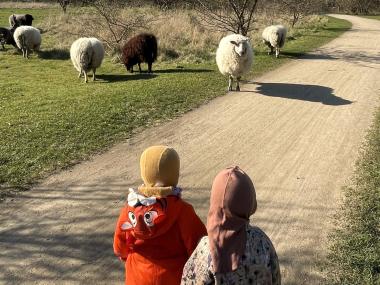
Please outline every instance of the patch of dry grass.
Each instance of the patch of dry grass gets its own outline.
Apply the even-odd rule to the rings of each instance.
[[[34,9],[53,8],[58,8],[59,6],[58,4],[45,2],[38,2],[32,1],[34,2],[14,1],[3,1],[1,2],[0,3],[0,8],[6,8],[25,9]]]
[[[207,30],[202,26],[198,19],[195,11],[182,9],[176,9],[163,11],[154,7],[140,7],[121,10],[118,15],[121,19],[131,19],[137,15],[149,15],[145,24],[145,28],[138,28],[128,36],[132,36],[137,33],[144,32],[151,32],[157,36],[159,43],[159,61],[177,61],[191,63],[196,63],[213,60],[218,43],[225,33]],[[52,41],[51,44],[58,49],[68,49],[73,41],[79,37],[84,36],[93,36],[102,40],[108,48],[108,54],[113,56],[117,55],[118,48],[119,44],[110,45],[113,35],[102,20],[95,13],[91,8],[81,8],[69,10],[67,14],[59,13],[55,13],[47,16],[40,26],[46,34],[45,36]],[[273,24],[283,24],[289,28],[291,16],[277,15],[274,13],[269,14],[264,13],[258,13],[257,20],[254,24],[255,29],[248,34],[256,51],[265,51],[266,47],[262,44],[261,37],[261,32],[265,26]],[[319,16],[312,16],[302,19],[295,28],[290,28],[288,34],[288,39],[293,40],[307,29],[311,32],[315,31],[327,24],[327,18]]]

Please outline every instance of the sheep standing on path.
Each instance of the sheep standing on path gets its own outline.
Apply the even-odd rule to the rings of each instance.
[[[39,30],[33,27],[29,26],[21,26],[17,28],[16,29],[13,36],[15,41],[18,48],[22,50],[23,56],[23,57],[28,58],[28,54],[30,50],[38,51],[40,49],[41,41],[41,35]]]
[[[86,84],[88,82],[88,78],[87,74],[91,69],[93,72],[93,81],[95,81],[95,76],[96,70],[101,64],[103,60],[104,56],[104,48],[102,43],[98,39],[94,38],[79,38],[71,45],[70,52],[70,56],[73,64],[75,68],[79,73],[78,79],[84,74]]]
[[[269,54],[273,54],[273,50],[275,49],[276,58],[280,57],[279,56],[280,50],[284,45],[286,37],[287,31],[287,29],[282,25],[273,25],[265,28],[262,34],[263,42],[270,48],[270,52],[267,53]]]
[[[239,81],[240,81],[242,75],[249,72],[251,69],[253,61],[253,50],[249,41],[249,38],[239,34],[231,34],[221,39],[216,54],[216,61],[220,72],[224,75],[229,75],[229,80],[228,91],[232,91],[232,84],[235,78],[237,82],[236,91],[240,91]]]
[[[17,46],[13,36],[15,29],[15,27],[10,28],[6,28],[0,27],[0,43],[2,47],[3,51],[5,49],[4,44],[6,44],[13,45],[16,49],[17,47]]]
[[[122,61],[129,72],[133,73],[133,65],[138,64],[140,74],[141,72],[141,68],[140,64],[145,61],[148,65],[148,73],[152,73],[152,63],[156,60],[157,56],[157,40],[155,36],[151,34],[139,34],[128,41],[122,48]]]
[[[28,14],[13,14],[9,16],[9,21],[10,27],[26,25],[27,26],[32,26],[32,22],[34,19],[32,15]]]

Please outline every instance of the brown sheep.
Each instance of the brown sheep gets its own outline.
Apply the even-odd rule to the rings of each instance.
[[[127,70],[133,73],[133,66],[138,63],[139,70],[141,74],[141,68],[140,63],[145,62],[148,64],[148,73],[152,73],[152,63],[156,60],[157,56],[157,41],[155,36],[151,34],[147,34],[143,33],[145,34],[140,34],[130,39],[122,48],[122,61],[125,66]]]

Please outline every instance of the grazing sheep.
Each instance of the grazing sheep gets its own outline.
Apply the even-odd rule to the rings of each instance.
[[[16,28],[15,27],[11,28],[6,28],[0,27],[0,43],[2,46],[3,50],[5,49],[4,44],[7,44],[12,45],[17,48],[16,42],[15,41],[13,35]]]
[[[229,75],[229,80],[228,91],[232,91],[232,87],[233,79],[235,78],[237,82],[236,91],[240,91],[239,81],[240,81],[242,75],[250,71],[253,61],[253,50],[249,41],[249,38],[239,34],[231,34],[221,39],[216,54],[216,61],[220,72],[224,75]]]
[[[122,61],[129,72],[133,73],[133,66],[138,63],[139,70],[141,74],[141,68],[140,63],[145,62],[148,64],[148,73],[152,73],[152,63],[156,60],[157,56],[157,41],[155,36],[151,34],[139,34],[128,41],[122,48]]]
[[[40,49],[41,41],[41,35],[39,30],[33,27],[29,26],[19,26],[21,27],[17,27],[14,33],[14,39],[18,48],[22,50],[23,56],[23,57],[28,58],[28,54],[30,50],[38,51]]]
[[[78,79],[84,74],[86,84],[88,82],[88,78],[87,74],[91,69],[93,72],[93,81],[95,81],[95,76],[96,70],[101,64],[104,57],[104,48],[102,43],[98,39],[94,38],[79,38],[71,45],[70,52],[70,56],[73,64],[75,68],[79,73]]]
[[[287,30],[284,26],[280,25],[273,25],[265,28],[262,34],[263,42],[270,48],[270,52],[267,53],[269,54],[273,54],[273,50],[275,49],[276,58],[280,57],[279,56],[280,50],[284,45],[286,37],[287,31]]]
[[[9,16],[9,21],[10,27],[26,25],[27,26],[32,26],[32,22],[34,19],[32,15],[28,14],[13,14]]]

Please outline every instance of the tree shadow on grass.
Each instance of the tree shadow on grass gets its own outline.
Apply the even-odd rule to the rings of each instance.
[[[351,30],[343,27],[323,27],[323,30],[337,32],[343,32]]]
[[[276,97],[299,100],[323,103],[321,104],[336,106],[345,105],[353,103],[352,101],[341,98],[333,94],[333,89],[328,87],[316,85],[295,84],[285,83],[257,83],[258,85],[255,92],[265,96]]]
[[[42,50],[38,52],[38,57],[42,59],[51,60],[66,60],[70,59],[70,54],[68,50],[62,49],[52,49],[50,50]]]
[[[317,59],[336,60],[337,58],[333,56],[325,54],[320,54],[303,52],[291,51],[281,51],[280,53],[280,57],[279,59],[283,58],[294,59]],[[268,52],[256,52],[257,57],[258,56],[265,56],[270,57],[276,60],[275,56],[273,55],[269,55]]]
[[[106,74],[96,75],[96,78],[110,83],[115,82],[125,81],[138,80],[146,80],[155,78],[157,75],[145,73],[140,73],[142,74],[135,74],[131,75],[125,74]]]
[[[181,73],[198,73],[213,72],[213,70],[211,69],[190,69],[180,68],[177,68],[173,69],[168,69],[156,70],[152,72],[160,74]]]
[[[306,59],[331,60],[336,60],[337,58],[333,56],[327,54],[311,53],[294,52],[290,52],[284,51],[285,52],[281,52],[280,56],[282,55],[288,57],[288,58],[301,59]]]

